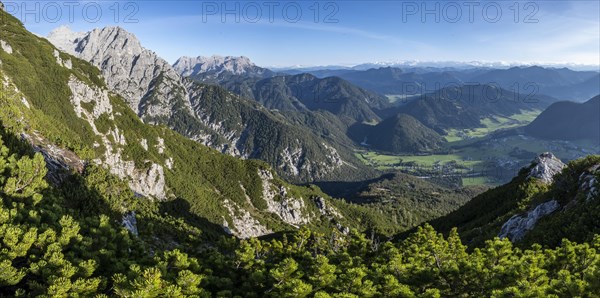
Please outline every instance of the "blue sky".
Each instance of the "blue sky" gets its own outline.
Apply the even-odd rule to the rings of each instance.
[[[486,61],[490,62],[600,64],[600,1],[529,1],[525,2],[503,1],[292,1],[285,2],[261,1],[79,1],[77,6],[74,1],[4,1],[9,12],[21,19],[29,30],[43,36],[60,25],[69,25],[74,31],[84,31],[108,25],[118,25],[136,34],[143,44],[171,62],[182,56],[232,55],[249,57],[256,63],[263,66],[322,65],[352,65],[368,62],[397,61]]]

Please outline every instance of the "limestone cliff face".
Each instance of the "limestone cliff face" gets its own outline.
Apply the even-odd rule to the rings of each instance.
[[[269,170],[265,169],[261,169],[257,172],[262,182],[262,198],[265,202],[267,206],[267,210],[258,210],[252,203],[250,197],[247,197],[247,203],[244,207],[229,200],[224,200],[223,205],[228,211],[230,220],[223,218],[223,229],[228,233],[243,238],[257,237],[269,234],[274,232],[263,223],[253,217],[251,212],[266,212],[272,214],[283,223],[295,228],[317,222],[322,215],[329,221],[335,222],[344,217],[324,199],[319,197],[313,198],[293,197],[289,192],[287,188],[276,183],[273,173]],[[348,233],[348,228],[343,226],[338,223],[337,228],[344,233]],[[244,191],[244,187],[240,185]]]
[[[161,200],[167,199],[167,195],[163,165],[148,161],[143,168],[137,167],[134,161],[124,156],[123,149],[128,143],[138,141],[126,139],[119,127],[113,126],[107,131],[101,132],[96,125],[99,118],[104,117],[110,121],[115,120],[116,114],[110,100],[108,91],[104,88],[90,85],[71,75],[67,83],[71,95],[69,99],[71,106],[65,106],[64,109],[72,109],[76,116],[86,121],[90,126],[93,132],[101,141],[94,144],[88,144],[92,147],[101,147],[105,149],[103,154],[93,161],[85,161],[74,152],[51,142],[42,134],[34,130],[24,131],[20,133],[22,139],[30,143],[35,151],[40,153],[44,156],[48,169],[48,179],[55,184],[59,184],[73,171],[82,173],[87,162],[92,162],[106,168],[113,174],[128,182],[131,189],[137,194],[151,198]],[[26,110],[32,109],[29,102],[13,83],[9,77],[4,76],[2,81],[3,87],[15,93],[15,97],[19,98]],[[57,64],[68,69],[72,67],[69,59],[64,60],[55,54]],[[23,124],[27,127],[27,120],[23,119]]]
[[[132,34],[118,27],[108,27],[100,29],[95,29],[86,33],[71,33],[68,28],[62,27],[50,33],[48,39],[58,47],[67,52],[91,63],[100,69],[110,89],[122,96],[133,110],[143,119],[154,119],[162,117],[172,117],[174,112],[173,107],[178,104],[182,104],[182,112],[192,113],[186,98],[186,91],[182,84],[182,78],[168,63],[153,52],[142,47],[138,39]]]
[[[110,119],[114,119],[113,108],[110,102],[107,91],[99,88],[93,88],[85,84],[74,77],[72,77],[68,83],[72,93],[71,102],[77,115],[88,122],[96,135],[100,136],[106,151],[103,157],[95,160],[96,163],[103,165],[112,173],[123,179],[127,179],[132,190],[137,193],[142,195],[156,198],[161,200],[166,199],[164,172],[162,166],[152,162],[147,169],[140,169],[135,167],[135,162],[124,158],[122,152],[122,147],[134,140],[126,140],[124,136],[119,132],[119,128],[114,128],[105,133],[101,133],[96,126],[96,121],[101,115],[106,114]],[[88,111],[82,107],[82,103],[89,103],[94,101],[94,107],[92,111]]]
[[[263,198],[267,204],[267,210],[280,218],[284,222],[296,227],[303,224],[309,223],[311,219],[307,212],[303,198],[296,198],[289,196],[285,187],[281,186],[278,187],[273,184],[273,175],[268,171],[262,170],[258,173],[262,180],[263,188]]]

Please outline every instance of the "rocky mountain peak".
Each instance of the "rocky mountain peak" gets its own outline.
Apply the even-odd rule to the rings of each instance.
[[[82,33],[74,33],[67,27],[62,26],[56,29],[48,35],[48,40],[62,50],[89,62],[99,68],[105,78],[110,89],[122,96],[136,113],[143,118],[171,117],[172,112],[169,108],[176,101],[184,101],[181,105],[189,110],[189,103],[185,102],[185,96],[181,90],[185,90],[181,77],[171,66],[167,61],[157,56],[154,52],[143,47],[135,35],[120,27],[105,27]],[[165,94],[160,100],[151,101],[155,92]]]
[[[205,73],[221,74],[221,73],[226,72],[235,75],[241,75],[245,74],[254,75],[262,75],[266,70],[255,65],[248,57],[242,56],[238,57],[230,56],[222,56],[214,55],[210,57],[197,56],[199,57],[188,57],[186,56],[179,58],[173,66],[178,72],[184,76],[192,76]]]
[[[566,165],[559,159],[549,152],[547,152],[539,155],[532,163],[533,167],[530,171],[528,178],[530,177],[538,179],[546,183],[552,183],[555,175],[561,172]]]
[[[102,51],[113,55],[128,56],[133,58],[133,56],[143,54],[151,54],[152,52],[143,48],[140,42],[135,35],[120,27],[110,26],[109,27],[99,28],[83,34],[77,41],[77,46],[74,50],[87,58],[100,58]]]
[[[47,38],[50,41],[58,48],[70,54],[74,55],[76,54],[75,49],[76,42],[81,38],[87,34],[84,32],[75,32],[68,26],[64,25],[57,28],[50,32]]]

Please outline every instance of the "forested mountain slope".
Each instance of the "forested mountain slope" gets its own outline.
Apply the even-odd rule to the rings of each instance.
[[[553,104],[538,116],[534,121],[524,128],[525,133],[532,136],[544,139],[565,140],[580,140],[585,139],[594,141],[596,144],[600,144],[600,96],[597,96],[584,103],[566,102],[558,102]]]
[[[440,151],[445,148],[446,142],[442,136],[435,131],[427,127],[410,115],[400,113],[384,120],[376,125],[360,124],[355,124],[349,129],[349,133],[356,142],[360,143],[364,146],[385,152],[400,153],[433,152]]]
[[[186,224],[189,214],[183,218],[170,217],[155,205],[135,199],[125,184],[113,179],[100,168],[87,168],[85,178],[70,180],[59,186],[48,185],[44,180],[46,169],[43,157],[39,154],[32,156],[19,141],[8,137],[9,149],[0,141],[0,244],[0,296],[31,296],[172,297],[194,296],[201,297],[387,297],[514,296],[519,295],[552,297],[577,296],[595,297],[600,290],[600,237],[581,245],[565,240],[558,248],[542,250],[538,244],[527,250],[515,249],[508,240],[493,239],[471,252],[463,245],[455,229],[445,238],[428,226],[420,228],[406,239],[395,243],[374,238],[352,231],[346,236],[339,234],[327,235],[306,229],[271,240],[238,240],[222,238],[218,241],[207,242],[201,231]],[[126,228],[118,226],[119,212],[137,201],[144,206],[138,206],[139,222],[126,218]]]

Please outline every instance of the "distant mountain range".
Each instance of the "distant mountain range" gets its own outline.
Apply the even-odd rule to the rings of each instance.
[[[407,94],[411,95],[418,94],[429,93],[441,88],[451,85],[458,86],[464,83],[463,79],[453,73],[448,71],[419,73],[415,72],[407,72],[397,68],[387,67],[385,68],[373,69],[339,74],[339,76],[357,85],[382,94]]]
[[[463,70],[476,69],[506,69],[514,67],[518,67],[541,66],[547,68],[567,68],[579,71],[598,71],[598,65],[587,65],[567,63],[545,64],[498,62],[494,62],[474,61],[470,62],[448,61],[400,61],[398,62],[374,62],[358,64],[353,66],[335,65],[311,66],[305,66],[299,65],[295,66],[283,67],[278,66],[269,68],[278,72],[291,73],[296,73],[311,72],[321,70],[364,70],[391,67],[405,69],[426,69],[438,71]]]
[[[545,68],[537,66],[529,67],[515,67],[508,69],[504,69],[492,70],[469,79],[470,81],[479,82],[488,82],[496,84],[501,87],[516,92],[527,94],[542,94],[549,95],[563,100],[584,101],[596,95],[600,94],[600,74],[596,71],[575,71],[565,68]]]
[[[351,69],[323,69],[311,70],[307,72],[319,77],[337,76],[366,89],[382,94],[405,95],[413,95],[433,92],[437,89],[465,84],[495,85],[513,92],[531,95],[548,95],[564,100],[583,101],[600,93],[600,74],[596,71],[575,71],[565,68],[546,68],[537,66],[519,67],[513,67],[506,69],[491,69],[486,67],[460,68],[446,67],[442,68],[422,67],[405,67],[401,68],[388,66],[363,70]],[[298,70],[292,70],[287,73],[298,73]]]
[[[385,109],[389,105],[387,99],[382,96],[355,86],[344,80],[337,77],[331,77],[320,79],[310,74],[286,75],[279,75],[264,69],[254,68],[243,73],[237,73],[227,70],[221,71],[218,77],[209,72],[199,72],[193,70],[202,68],[202,64],[196,65],[179,63],[186,58],[178,60],[178,70],[182,75],[189,74],[191,79],[204,83],[218,84],[244,97],[256,100],[267,108],[285,111],[316,111],[321,110],[330,112],[338,116],[344,123],[351,124],[355,122],[369,122],[381,120],[373,110]]]
[[[302,122],[316,132],[327,135],[348,144],[348,136],[356,146],[367,146],[377,150],[399,153],[416,152],[434,152],[446,148],[442,135],[449,129],[471,129],[483,127],[481,120],[485,118],[508,117],[527,111],[541,111],[559,99],[538,93],[519,93],[497,86],[509,84],[511,77],[521,81],[530,78],[543,78],[544,83],[538,86],[555,87],[560,83],[572,86],[588,83],[598,73],[590,72],[577,72],[566,69],[547,69],[539,67],[515,68],[496,70],[478,68],[462,69],[447,68],[442,71],[429,72],[432,68],[422,69],[414,68],[409,71],[391,67],[360,71],[352,69],[316,70],[311,74],[282,75],[257,66],[244,57],[210,58],[182,58],[176,64],[179,72],[198,82],[220,85],[246,98],[253,99],[268,109],[274,109],[295,119],[303,118]],[[401,101],[391,104],[387,98],[367,90],[376,90],[380,93],[408,93]],[[494,84],[469,83],[474,77],[484,81],[493,80]],[[334,117],[325,122],[323,113],[329,113]],[[224,62],[219,66],[215,66],[215,59]],[[589,90],[578,94],[588,94]],[[415,97],[408,94],[420,94]],[[289,113],[300,113],[293,116]]]

